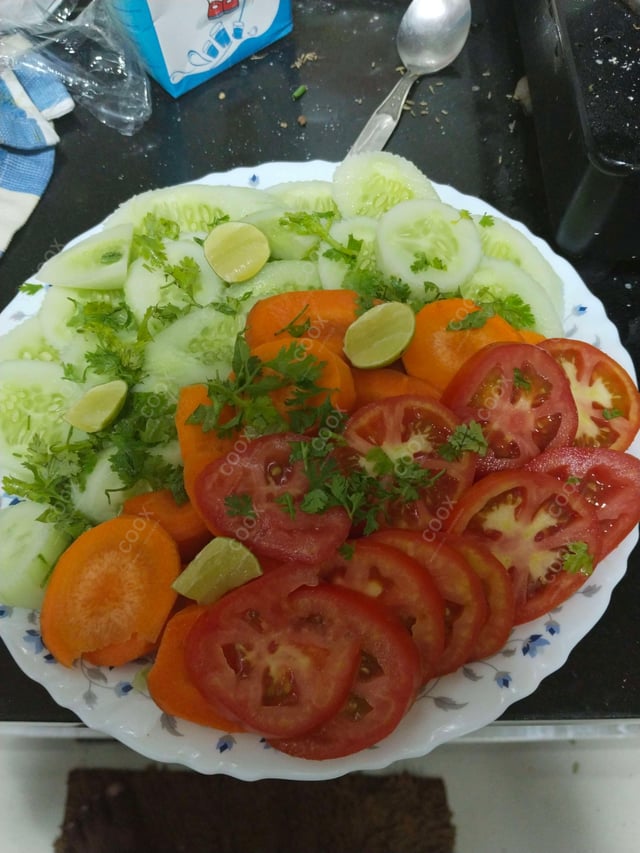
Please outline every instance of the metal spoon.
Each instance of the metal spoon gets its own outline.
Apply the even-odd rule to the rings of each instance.
[[[415,82],[423,75],[437,72],[451,63],[460,53],[468,36],[471,20],[470,0],[413,0],[402,17],[396,39],[397,50],[406,71],[389,94],[372,115],[350,150],[348,154],[382,150],[399,121],[405,101]]]

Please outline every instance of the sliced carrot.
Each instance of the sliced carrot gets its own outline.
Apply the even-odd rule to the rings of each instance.
[[[119,643],[113,643],[101,649],[90,652],[85,652],[82,656],[83,660],[98,666],[119,666],[151,653],[156,647],[156,643],[147,640],[134,633],[129,639]]]
[[[358,304],[358,295],[354,290],[343,290],[316,290],[294,291],[275,295],[258,301],[251,309],[247,317],[246,340],[252,349],[262,344],[277,340],[285,340],[291,336],[293,325],[302,331],[302,336],[318,341],[341,356],[344,336],[348,326],[357,318]]]
[[[524,342],[533,344],[537,344],[544,340],[545,340],[545,336],[536,331],[532,330],[520,329],[519,333],[521,337]]]
[[[498,314],[488,318],[480,328],[449,329],[450,324],[460,323],[471,313],[480,309],[470,299],[450,298],[429,303],[417,313],[415,333],[412,341],[402,357],[403,364],[408,374],[427,380],[441,393],[461,366],[472,354],[489,343],[508,341],[522,341],[520,333]]]
[[[138,515],[158,521],[176,542],[182,561],[186,562],[192,559],[210,540],[212,536],[198,512],[189,500],[179,505],[168,488],[132,496],[124,502],[123,512],[133,515]]]
[[[352,368],[352,372],[356,391],[356,407],[381,400],[390,397],[411,394],[416,394],[438,399],[441,393],[427,381],[407,374],[400,370],[392,368],[383,368],[367,370]]]
[[[127,642],[135,635],[144,640],[155,643],[176,600],[176,594],[171,585],[182,568],[176,543],[158,522],[133,515],[121,515],[101,523],[82,534],[63,552],[54,569],[46,589],[40,618],[43,642],[51,653],[61,663],[69,667],[82,655]]]
[[[241,730],[239,724],[229,720],[219,713],[202,695],[191,681],[186,668],[184,657],[184,650],[187,637],[192,627],[207,608],[203,606],[194,604],[186,607],[172,616],[165,628],[154,663],[147,676],[147,686],[154,701],[165,713],[202,725],[221,729],[227,732],[236,732]]]
[[[293,345],[300,348],[301,355],[310,354],[323,365],[322,372],[316,384],[326,390],[308,400],[307,405],[312,407],[320,405],[328,396],[337,411],[350,412],[355,407],[356,393],[351,368],[343,358],[316,340],[304,337],[294,338],[290,337],[271,341],[260,345],[251,350],[251,354],[264,362],[272,361],[283,349]],[[291,397],[291,388],[279,390],[272,395],[282,414],[286,414],[285,400]]]
[[[187,495],[193,501],[193,487],[196,477],[207,464],[231,450],[233,446],[233,439],[219,437],[214,430],[204,431],[201,425],[188,423],[188,419],[200,405],[211,405],[206,385],[197,384],[183,387],[180,391],[176,411],[175,419],[178,438],[184,469],[184,484]]]

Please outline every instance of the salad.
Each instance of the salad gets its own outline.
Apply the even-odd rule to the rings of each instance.
[[[43,641],[58,663],[117,667],[148,657],[147,689],[165,713],[225,732],[258,731],[274,749],[305,759],[332,759],[373,746],[394,730],[430,682],[502,649],[513,628],[551,611],[577,591],[636,525],[640,462],[628,452],[640,424],[640,397],[628,371],[592,344],[563,337],[564,284],[536,247],[506,221],[443,204],[431,182],[411,164],[387,153],[348,158],[329,181],[290,182],[269,188],[184,186],[137,196],[117,210],[99,232],[50,260],[38,275],[48,285],[38,313],[0,340],[4,490],[18,499],[0,512],[0,526],[7,554],[0,576],[0,599],[7,605],[39,610]]]

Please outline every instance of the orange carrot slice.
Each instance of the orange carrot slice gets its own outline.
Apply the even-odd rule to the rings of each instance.
[[[439,399],[441,393],[426,380],[415,377],[393,368],[383,368],[367,370],[352,368],[356,394],[356,407],[391,397],[409,394],[414,394]]]
[[[176,542],[182,562],[188,562],[209,542],[212,536],[201,517],[190,501],[178,505],[170,489],[162,489],[133,496],[124,501],[123,512],[132,515],[138,515],[158,521]]]
[[[260,345],[251,350],[251,354],[264,362],[271,361],[284,349],[293,345],[299,347],[302,355],[309,354],[315,357],[323,366],[321,375],[317,381],[319,387],[326,390],[308,401],[308,406],[319,406],[328,396],[337,411],[349,412],[354,408],[356,395],[353,377],[350,367],[344,359],[318,341],[310,338],[289,338],[274,340]],[[279,407],[282,414],[286,416],[286,407],[283,401],[291,396],[291,389],[283,389],[273,393],[272,398]]]
[[[522,338],[519,332],[500,316],[494,315],[478,328],[451,329],[450,324],[460,323],[470,314],[480,309],[471,300],[462,298],[449,298],[428,303],[417,313],[414,338],[402,357],[403,364],[408,374],[427,380],[441,393],[461,366],[472,354],[489,343],[515,341],[521,342]]]
[[[292,335],[292,325],[303,331],[301,336],[316,340],[341,356],[344,336],[347,328],[357,318],[358,296],[354,290],[343,290],[311,290],[282,293],[258,301],[251,309],[247,317],[246,340],[252,350],[262,344],[277,340],[285,340]]]
[[[233,732],[242,730],[239,724],[228,719],[219,713],[202,695],[189,678],[184,659],[184,650],[187,637],[192,627],[207,608],[200,605],[190,605],[179,611],[168,621],[159,646],[155,661],[147,676],[147,687],[155,703],[166,713],[194,723]]]
[[[154,642],[160,634],[176,599],[176,594],[171,585],[181,570],[180,558],[176,544],[158,522],[138,516],[122,515],[101,523],[82,534],[63,552],[55,567],[46,590],[41,613],[41,629],[43,641],[53,656],[67,667],[84,654],[98,651],[114,644],[126,643],[135,634],[145,641]]]

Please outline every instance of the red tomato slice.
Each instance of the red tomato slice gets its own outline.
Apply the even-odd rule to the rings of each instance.
[[[558,448],[539,455],[526,466],[530,470],[549,474],[563,482],[566,489],[573,489],[593,505],[602,530],[602,543],[601,558],[612,551],[640,522],[640,459],[628,453],[605,448],[587,447]]]
[[[594,507],[582,497],[549,475],[524,470],[493,472],[473,485],[453,510],[448,529],[452,533],[478,537],[509,571],[514,585],[515,599],[515,623],[522,623],[543,615],[559,605],[580,588],[599,559],[601,551],[601,534]],[[579,554],[584,551],[584,561],[580,561]],[[570,559],[573,552],[577,555],[575,560]]]
[[[445,618],[446,636],[445,647],[434,674],[443,675],[456,670],[470,659],[478,635],[488,616],[488,607],[481,581],[461,555],[436,537],[426,537],[419,532],[400,529],[387,529],[376,532],[369,537],[372,541],[384,543],[400,550],[417,561],[433,579],[445,603]]]
[[[396,503],[385,507],[380,517],[380,525],[423,530],[435,518],[443,507],[449,507],[461,495],[474,479],[477,454],[467,451],[462,453],[459,459],[449,461],[439,454],[439,449],[448,442],[460,422],[449,409],[434,399],[417,395],[403,395],[367,404],[357,410],[346,423],[344,437],[348,444],[359,455],[359,464],[367,468],[372,464],[366,456],[381,448],[388,458],[397,463],[408,462],[415,463],[433,473],[435,479],[432,485],[420,490],[420,498]]]
[[[513,585],[510,575],[502,564],[483,543],[463,536],[458,537],[447,537],[447,543],[463,556],[471,568],[480,578],[488,604],[488,616],[477,637],[470,654],[470,659],[477,660],[489,657],[502,649],[507,641],[514,625],[515,611],[515,597]]]
[[[426,683],[433,675],[443,652],[445,643],[444,602],[433,580],[416,561],[397,549],[366,537],[349,543],[351,552],[348,556],[337,555],[319,567],[319,574],[323,580],[359,591],[373,598],[391,610],[407,628],[420,653],[422,676],[422,683]]]
[[[234,450],[208,464],[195,479],[193,502],[209,528],[217,534],[235,537],[258,555],[285,561],[315,562],[329,557],[346,539],[351,525],[347,512],[339,507],[332,507],[321,513],[311,513],[296,509],[309,487],[302,461],[291,461],[291,442],[311,441],[308,437],[284,433],[237,441]],[[292,503],[294,512],[281,502],[284,498]]]
[[[490,471],[519,468],[544,449],[572,444],[578,424],[578,415],[568,379],[556,360],[547,352],[535,345],[524,343],[495,343],[483,348],[467,360],[443,392],[442,399],[463,422],[474,420],[482,425],[489,447],[487,454],[478,459],[477,474],[482,477]]]
[[[311,567],[281,567],[232,591],[207,609],[190,631],[185,646],[185,660],[189,676],[200,692],[214,707],[232,715],[248,729],[273,737],[296,737],[317,727],[344,705],[360,661],[360,642],[350,629],[350,622],[340,608],[327,606],[327,596],[314,603],[315,587],[310,587],[304,603],[299,600],[292,604],[291,593],[304,585],[317,583],[317,575]]]
[[[361,650],[360,666],[352,683],[348,699],[339,712],[315,730],[301,737],[293,738],[270,739],[271,745],[283,752],[306,759],[321,760],[345,756],[374,745],[393,731],[413,702],[420,683],[420,662],[416,647],[405,629],[387,608],[362,593],[333,584],[324,584],[313,589],[300,589],[290,597],[306,612],[311,613],[324,602],[329,609],[336,608],[346,616],[350,633],[358,638]]]
[[[579,340],[557,338],[543,340],[539,345],[556,359],[568,377],[572,393],[577,405],[579,422],[574,442],[577,446],[596,447],[605,447],[616,450],[624,450],[629,447],[640,427],[640,394],[632,377],[611,357],[594,346]]]

